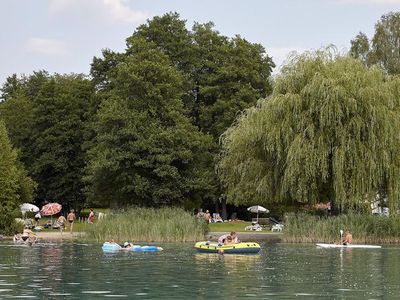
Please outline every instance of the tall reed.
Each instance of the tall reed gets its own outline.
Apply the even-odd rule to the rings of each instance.
[[[353,236],[353,243],[400,243],[400,217],[397,216],[389,217],[354,214],[350,214],[327,217],[322,217],[306,214],[287,214],[285,217],[285,230],[283,240],[287,242],[326,242],[331,243],[340,241],[340,230],[350,230]]]
[[[88,224],[86,231],[86,237],[98,241],[103,241],[114,240],[117,242],[130,241],[153,242],[176,242],[195,241],[204,239],[207,228],[206,223],[180,208],[162,208],[158,209],[148,208],[132,208],[125,211],[108,215],[103,219],[99,220],[94,224]]]

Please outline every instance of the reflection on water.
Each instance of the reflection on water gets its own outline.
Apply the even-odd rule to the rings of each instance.
[[[350,298],[355,299],[378,298],[396,298],[400,293],[399,281],[400,255],[400,247],[394,247],[379,249],[319,249],[311,245],[261,244],[262,249],[258,255],[226,255],[196,253],[191,244],[172,244],[162,245],[166,251],[155,253],[128,252],[103,253],[99,244],[79,244],[75,243],[53,244],[40,244],[32,247],[16,246],[6,243],[0,243],[0,299],[15,298],[61,299],[75,298],[95,299],[102,298],[178,299],[196,298],[239,299],[247,297],[254,297],[266,299],[299,298],[303,299],[322,298]]]

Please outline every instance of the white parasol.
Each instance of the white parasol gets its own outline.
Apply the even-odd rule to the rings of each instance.
[[[20,209],[23,216],[24,214],[25,216],[26,212],[38,212],[39,210],[40,209],[36,206],[32,204],[28,203],[22,203],[24,204],[20,205]]]
[[[259,212],[268,213],[269,213],[269,210],[261,206],[257,205],[256,206],[252,206],[247,208],[247,210],[253,213],[257,213],[257,224],[258,222],[258,218]]]

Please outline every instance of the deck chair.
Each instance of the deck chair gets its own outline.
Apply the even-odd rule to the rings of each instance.
[[[272,232],[282,232],[284,225],[282,224],[274,224],[271,229]]]
[[[217,222],[223,222],[223,221],[219,213],[213,213],[212,218],[212,222],[216,223]]]

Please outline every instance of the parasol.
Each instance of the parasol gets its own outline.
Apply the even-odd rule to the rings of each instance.
[[[61,211],[62,207],[59,203],[50,203],[45,205],[44,205],[41,210],[41,214],[45,216],[51,216],[55,214],[56,214]]]
[[[39,210],[40,209],[36,206],[32,204],[28,203],[23,203],[20,207],[20,209],[23,214],[27,212],[38,212]]]
[[[257,213],[257,224],[258,222],[258,218],[259,212],[269,213],[269,210],[261,206],[257,205],[256,206],[252,206],[247,208],[247,210],[253,213]]]

